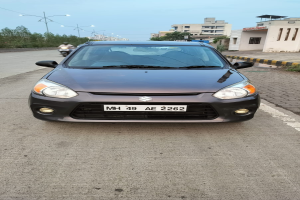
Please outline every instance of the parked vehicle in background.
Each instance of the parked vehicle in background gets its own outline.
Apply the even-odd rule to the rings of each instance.
[[[58,51],[65,57],[71,53],[74,48],[75,50],[75,47],[67,42],[65,42],[57,48],[59,48],[59,49]]]
[[[39,61],[36,65],[56,68],[47,74],[34,86],[29,99],[29,104],[34,116],[39,119],[44,120],[80,122],[194,122],[192,123],[243,121],[253,118],[260,103],[259,95],[254,87],[246,77],[236,70],[240,68],[252,67],[254,63],[242,62],[232,64],[214,48],[201,42],[89,42],[76,49],[69,57],[59,64],[54,61]]]

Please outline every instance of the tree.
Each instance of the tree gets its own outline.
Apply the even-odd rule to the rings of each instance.
[[[39,33],[31,33],[26,27],[22,26],[19,26],[15,29],[4,28],[0,30],[0,48],[21,48],[44,47],[56,47],[63,43],[64,42],[68,42],[76,46],[85,42],[88,41],[88,38],[80,38],[76,36],[72,35],[61,35],[50,33],[41,34]]]
[[[217,50],[221,52],[225,51],[225,46],[223,45],[217,45]]]
[[[225,36],[221,36],[214,38],[213,43],[216,44],[219,40],[224,39],[230,38],[228,36],[224,35]]]
[[[194,39],[190,36],[192,35],[188,32],[178,32],[177,31],[170,33],[166,33],[166,35],[161,37],[156,37],[150,38],[150,40],[155,41],[170,41],[181,40],[185,40],[184,37],[184,36],[188,36],[188,40]]]
[[[164,40],[164,36],[160,37],[153,37],[149,39],[152,41],[163,41]]]

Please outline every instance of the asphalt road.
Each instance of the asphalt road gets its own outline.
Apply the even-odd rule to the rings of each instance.
[[[35,70],[34,62],[40,60],[63,59],[54,51],[7,53],[0,54],[1,60],[11,65],[6,66],[1,63],[0,94],[0,200],[23,200],[47,199],[58,200],[62,199],[75,200],[92,199],[111,200],[115,199],[138,200],[150,199],[157,200],[179,200],[184,199],[188,200],[209,199],[217,200],[224,199],[240,200],[245,199],[254,200],[294,200],[300,198],[300,117],[288,111],[278,108],[264,101],[255,118],[249,121],[240,123],[198,124],[90,123],[78,123],[46,122],[35,119],[32,115],[27,102],[28,96],[32,87],[49,69]],[[22,62],[15,58],[14,54],[23,57]],[[28,67],[29,72],[25,73],[24,65]],[[3,74],[13,74],[9,76]]]
[[[0,53],[0,78],[2,78],[24,73],[41,69],[44,67],[36,66],[34,63],[41,60],[55,60],[59,63],[63,58],[59,53],[58,51],[54,50],[45,50],[41,51],[34,51],[16,52],[12,52]]]

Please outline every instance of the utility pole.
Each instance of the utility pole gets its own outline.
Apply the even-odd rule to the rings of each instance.
[[[88,26],[80,26],[80,28],[78,24],[75,25],[77,26],[65,26],[68,27],[73,27],[74,29],[72,30],[77,30],[78,32],[78,36],[80,39],[80,30],[81,30],[85,31],[81,28],[84,27],[96,27],[94,25]],[[88,32],[89,32],[89,31],[88,30]]]
[[[80,39],[80,34],[78,25],[77,23],[77,28],[79,37]]]
[[[46,16],[45,12],[43,12],[43,16],[33,15],[22,14],[18,15],[21,17],[26,16],[31,16],[40,18],[41,19],[37,22],[42,22],[44,19],[45,26],[46,24],[47,31],[47,35],[49,35],[48,22],[52,22],[54,21],[50,19],[50,17],[61,16],[68,16],[66,17],[71,16],[67,14],[65,15],[60,15]]]
[[[91,38],[96,39],[100,39],[95,37],[97,35],[95,34],[99,34],[93,29],[92,33],[91,34]]]
[[[43,12],[44,14],[44,18],[47,30],[47,35],[49,35],[49,32],[47,23],[48,23],[46,19],[45,12]]]

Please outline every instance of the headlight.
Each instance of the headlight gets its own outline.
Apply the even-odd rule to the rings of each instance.
[[[61,98],[69,98],[77,96],[78,94],[72,90],[64,86],[54,82],[44,79],[42,79],[35,85],[33,91],[34,93],[50,97]]]
[[[254,86],[247,81],[243,81],[238,83],[227,87],[220,90],[213,95],[215,97],[221,99],[230,99],[241,98],[243,97],[252,95],[256,93],[256,90]]]

